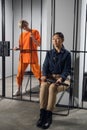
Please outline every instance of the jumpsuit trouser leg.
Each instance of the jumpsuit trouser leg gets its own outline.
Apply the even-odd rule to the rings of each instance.
[[[20,88],[22,84],[24,73],[29,64],[30,63],[22,63],[20,60],[19,62],[18,69],[18,73],[16,78],[18,86],[18,88]]]

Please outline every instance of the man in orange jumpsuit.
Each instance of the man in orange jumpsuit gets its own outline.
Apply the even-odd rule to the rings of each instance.
[[[14,50],[18,50],[19,49],[20,51],[19,63],[18,68],[17,80],[18,88],[17,93],[16,91],[15,96],[19,96],[20,94],[20,89],[22,84],[24,73],[29,64],[30,64],[31,70],[36,78],[39,80],[41,76],[40,64],[39,66],[38,61],[37,47],[40,46],[41,40],[40,35],[38,31],[34,29],[30,29],[29,27],[29,23],[27,21],[23,20],[22,19],[19,23],[19,27],[24,30],[26,30],[22,32],[19,38],[19,48],[16,47],[15,49],[14,47]]]

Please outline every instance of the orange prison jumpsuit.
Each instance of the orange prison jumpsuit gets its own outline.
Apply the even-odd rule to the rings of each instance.
[[[20,87],[22,84],[24,73],[29,64],[30,64],[31,69],[35,77],[38,79],[41,77],[41,73],[40,66],[38,63],[38,56],[37,51],[33,51],[33,50],[37,50],[38,45],[31,40],[32,38],[30,36],[31,32],[29,32],[25,31],[27,32],[22,32],[21,36],[20,34],[19,43],[19,48],[22,50],[24,50],[24,52],[22,51],[20,52],[19,63],[18,67],[17,82],[18,86]],[[37,41],[39,42],[39,46],[40,45],[41,39],[38,31],[36,30],[32,30],[32,33]],[[28,51],[28,49],[32,51],[30,52],[26,52],[27,49]]]

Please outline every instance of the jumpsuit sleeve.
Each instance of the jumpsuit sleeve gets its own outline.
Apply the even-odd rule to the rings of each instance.
[[[19,47],[21,51],[23,48],[22,41],[23,35],[22,33],[19,37]]]
[[[41,38],[39,33],[36,29],[34,34],[35,36],[35,40],[37,40],[38,44],[37,46],[40,46],[41,42]]]

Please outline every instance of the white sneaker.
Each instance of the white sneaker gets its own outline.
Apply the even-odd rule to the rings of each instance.
[[[12,95],[16,96],[20,96],[21,94],[22,93],[18,90]]]

